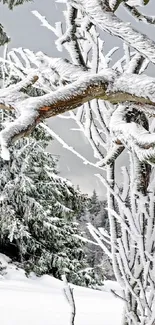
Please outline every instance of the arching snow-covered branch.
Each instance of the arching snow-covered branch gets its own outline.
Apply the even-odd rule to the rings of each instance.
[[[155,104],[155,79],[153,78],[142,75],[126,74],[120,75],[116,73],[111,69],[105,69],[102,73],[94,75],[88,73],[88,72],[76,81],[70,84],[64,86],[55,91],[45,95],[36,97],[30,97],[22,92],[22,88],[32,84],[38,80],[37,75],[28,77],[15,86],[10,86],[8,89],[0,90],[0,104],[1,108],[13,108],[18,114],[18,118],[7,126],[6,130],[3,130],[1,134],[1,143],[6,146],[15,138],[18,136],[29,133],[38,122],[46,118],[58,115],[73,109],[95,98],[107,100],[113,103],[126,102],[126,101],[135,102],[139,104],[148,104],[149,108],[148,112],[152,111],[153,116],[155,112],[154,108]],[[135,89],[135,82],[137,86]],[[147,105],[146,107],[146,114],[147,112]]]

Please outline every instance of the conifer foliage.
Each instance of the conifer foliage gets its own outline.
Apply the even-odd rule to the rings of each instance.
[[[0,0],[0,4],[3,3],[1,4],[5,4],[7,5],[9,9],[13,10],[14,7],[22,4],[26,2],[32,1],[30,0]],[[3,26],[0,23],[0,46],[2,46],[10,41],[10,38],[9,38],[4,30]]]
[[[0,159],[0,166],[1,173],[0,182],[0,251],[8,255],[28,272],[33,271],[38,275],[47,274],[51,274],[60,279],[62,274],[66,273],[69,281],[79,284],[86,285],[90,285],[95,284],[96,280],[92,270],[87,265],[83,250],[84,243],[75,235],[81,235],[78,228],[78,224],[72,220],[78,206],[79,192],[75,191],[71,183],[58,175],[56,168],[56,161],[51,154],[45,151],[47,144],[50,138],[39,126],[29,139],[19,140],[11,149],[11,158],[9,162]]]
[[[23,4],[24,2],[28,2],[32,0],[0,0],[0,3],[7,4],[9,9],[11,9],[11,10],[16,6]]]

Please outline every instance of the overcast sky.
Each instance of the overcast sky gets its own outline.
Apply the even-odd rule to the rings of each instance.
[[[54,42],[55,38],[53,34],[47,28],[41,27],[38,19],[32,15],[31,11],[36,9],[50,21],[53,26],[56,21],[63,21],[63,16],[62,11],[65,6],[56,3],[55,0],[36,0],[31,3],[27,3],[14,9],[14,11],[9,11],[6,5],[0,5],[0,22],[4,25],[7,32],[11,39],[10,47],[19,47],[28,48],[34,51],[38,51],[40,50],[53,57],[58,57],[63,56],[63,53],[57,52]],[[104,196],[104,191],[102,186],[93,174],[99,171],[84,165],[77,157],[63,149],[62,146],[55,141],[53,141],[50,147],[51,152],[60,156],[60,160],[59,166],[61,174],[71,180],[75,185],[79,184],[83,192],[91,194],[94,188],[95,188],[100,196]],[[49,122],[51,128],[66,140],[68,144],[76,148],[81,154],[85,154],[87,158],[93,161],[93,153],[86,140],[79,132],[69,131],[76,126],[74,124],[57,117],[58,118],[52,118]],[[138,23],[120,7],[117,13],[123,20],[130,21],[137,29],[150,36],[155,41],[155,27],[146,25],[142,23]],[[104,37],[106,45],[106,51],[117,45],[122,46],[121,41],[104,33]],[[152,15],[155,15],[155,0],[152,0],[145,9],[145,13]],[[150,66],[149,73],[150,75],[154,75],[154,71]]]

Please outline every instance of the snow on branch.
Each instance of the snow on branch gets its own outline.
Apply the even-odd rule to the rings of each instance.
[[[69,151],[82,160],[82,161],[84,165],[88,165],[96,168],[101,170],[103,168],[97,165],[99,165],[98,163],[94,163],[88,160],[82,155],[78,152],[72,147],[69,145],[57,134],[46,125],[44,123],[40,123],[41,127],[42,127],[55,139],[61,144],[63,148]]]
[[[90,165],[94,167],[95,167],[95,164],[94,164],[89,161],[83,156],[79,153],[72,147],[67,144],[64,140],[60,138],[61,137],[57,134],[46,125],[43,123],[41,123],[41,126],[55,139],[66,149],[77,156],[77,157],[81,159],[85,165]]]
[[[62,49],[62,45],[64,45],[72,59],[73,63],[82,67],[86,70],[87,70],[79,44],[77,38],[76,34],[77,32],[77,26],[76,22],[77,14],[78,13],[77,9],[73,7],[69,4],[65,4],[67,5],[67,10],[65,13],[66,26],[66,30],[64,34],[63,35],[62,28],[62,23],[60,22],[55,25],[55,27],[51,26],[44,16],[42,16],[37,10],[31,12],[41,21],[42,25],[52,31],[58,38],[56,42],[56,45],[59,51],[63,50]]]
[[[69,4],[67,4],[66,21],[66,27],[67,27],[66,31],[62,37],[57,41],[57,44],[61,44],[61,45],[65,43],[67,48],[69,47],[69,52],[72,59],[73,63],[79,65],[83,67],[87,70],[87,68],[84,60],[83,57],[76,34],[77,34],[77,26],[76,22],[78,11],[77,9],[73,7]]]
[[[46,17],[42,16],[37,10],[33,10],[32,13],[32,14],[38,18],[41,22],[43,27],[45,27],[50,30],[56,35],[59,36],[57,32],[56,28],[52,27],[47,20]]]
[[[97,164],[97,166],[102,166],[109,165],[115,161],[118,156],[122,153],[124,149],[124,145],[120,144],[117,144],[117,140],[116,143],[112,143],[111,147],[108,151],[104,159],[100,160]]]
[[[102,175],[98,174],[94,175],[99,178],[101,182],[107,188],[111,195],[115,198],[116,202],[120,205],[122,210],[128,221],[129,222],[132,234],[136,236],[138,238],[140,235],[139,230],[136,225],[135,222],[134,218],[130,210],[127,206],[125,202],[124,203],[122,199],[110,185],[107,181]],[[118,219],[118,215],[114,217],[117,217]]]
[[[116,142],[119,141],[125,145],[130,151],[135,152],[137,156],[140,161],[147,161],[150,163],[154,163],[155,159],[155,134],[153,133],[151,134],[147,129],[146,131],[145,127],[132,121],[130,122],[126,120],[126,118],[127,110],[124,109],[124,105],[119,105],[113,114],[111,118],[110,125],[111,132],[113,135]],[[128,106],[126,103],[126,107]],[[129,107],[133,107],[131,106],[129,105]],[[132,115],[132,113],[129,114]]]
[[[15,110],[18,114],[17,119],[13,122],[9,123],[5,129],[0,132],[0,141],[3,149],[5,148],[17,137],[29,134],[34,129],[35,125],[46,118],[52,117],[74,109],[93,99],[100,99],[107,100],[113,103],[125,102],[127,101],[142,104],[147,104],[145,107],[147,114],[147,106],[151,107],[153,116],[155,113],[155,79],[144,75],[126,74],[119,75],[111,69],[106,69],[98,74],[91,74],[88,72],[83,72],[82,77],[79,77],[77,81],[64,85],[54,91],[44,95],[36,97],[30,97],[26,95],[24,89],[35,82],[39,82],[37,74],[32,74],[15,85],[0,90],[0,107],[5,109],[10,108]],[[151,138],[154,142],[153,134],[145,136],[146,146],[148,144]],[[71,66],[70,72],[72,73],[72,65],[63,61],[68,67]],[[64,68],[61,60],[59,68],[60,70]],[[59,63],[57,61],[56,66],[58,67]],[[96,134],[99,140],[100,136]],[[92,132],[96,132],[94,128]],[[124,110],[126,109],[124,105]]]
[[[107,247],[103,242],[104,239],[104,235],[98,230],[90,223],[89,224],[88,222],[87,227],[90,233],[95,240],[102,249],[108,256],[111,260],[111,249],[107,248]]]
[[[101,29],[109,33],[122,39],[139,52],[145,57],[149,59],[153,63],[155,63],[155,43],[151,40],[145,35],[137,31],[136,29],[132,28],[130,24],[122,21],[112,12],[107,4],[107,1],[93,0],[88,1],[82,0],[68,0],[69,4],[70,3],[76,8],[87,15],[92,23],[97,26]]]
[[[67,279],[65,275],[62,275],[62,279],[64,283],[64,293],[66,298],[68,302],[71,307],[71,316],[70,325],[74,325],[75,324],[76,308],[75,301],[73,293],[73,288],[68,284]]]
[[[42,96],[35,97],[21,98],[21,96],[25,96],[25,94],[20,93],[21,86],[27,85],[27,80],[16,85],[10,88],[10,95],[8,90],[1,90],[0,99],[1,108],[6,108],[10,107],[14,108],[17,113],[18,111],[19,117],[14,121],[9,123],[5,129],[0,132],[0,140],[2,151],[2,155],[5,159],[9,160],[9,155],[7,150],[7,146],[11,143],[10,142],[16,139],[16,137],[25,135],[32,131],[36,124],[42,120],[48,117],[54,116],[65,112],[69,110],[77,107],[84,102],[92,99],[95,95],[103,93],[104,85],[105,81],[103,77],[93,76],[89,78],[86,77],[70,85],[61,88],[56,91],[46,95]],[[15,89],[14,93],[11,88]],[[35,76],[35,81],[37,79]]]
[[[0,98],[4,97],[10,94],[11,93],[12,95],[15,91],[16,93],[32,85],[38,80],[38,76],[33,74],[31,74],[29,75],[23,80],[14,85],[12,85],[4,89],[0,89]]]
[[[155,16],[149,16],[145,15],[140,12],[139,11],[136,7],[132,6],[131,6],[127,3],[123,3],[124,7],[129,11],[136,20],[144,22],[148,24],[153,24],[154,26],[155,22]]]
[[[25,78],[25,75],[29,75],[31,73],[35,73],[39,76],[39,80],[35,86],[35,87],[40,89],[47,93],[54,89],[59,85],[64,85],[67,83],[75,81],[84,74],[85,70],[84,68],[78,65],[70,63],[69,61],[65,59],[49,57],[40,51],[36,53],[27,49],[17,48],[18,49],[13,49],[7,53],[7,58],[0,58],[1,64],[5,64],[6,74],[10,77],[21,79]]]

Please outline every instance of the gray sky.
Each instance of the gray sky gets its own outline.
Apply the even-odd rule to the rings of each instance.
[[[58,4],[53,0],[36,0],[31,3],[27,3],[14,9],[14,11],[9,11],[6,5],[0,4],[0,22],[4,25],[7,32],[11,39],[10,47],[19,47],[28,48],[35,51],[42,51],[50,56],[57,57],[63,56],[64,54],[57,51],[54,43],[55,37],[48,29],[40,26],[40,21],[32,15],[31,11],[36,9],[50,21],[53,26],[56,21],[63,21],[63,16],[62,11],[65,6],[63,8],[62,4]],[[71,180],[75,185],[79,184],[82,191],[91,194],[94,188],[95,188],[100,196],[104,196],[104,191],[103,187],[93,174],[99,171],[97,170],[85,165],[75,156],[62,148],[62,146],[55,141],[53,141],[50,147],[52,153],[60,155],[60,160],[59,165],[61,174]],[[57,117],[50,119],[49,124],[52,129],[65,139],[67,143],[77,149],[81,154],[86,155],[87,158],[93,161],[93,153],[87,141],[80,132],[70,131],[70,128],[76,127],[73,123]],[[155,41],[155,27],[137,22],[120,7],[116,14],[126,21],[131,21],[134,26],[139,30],[148,35]],[[115,46],[121,46],[122,44],[120,40],[109,35],[103,34],[106,45],[106,50],[108,50]],[[147,7],[143,10],[146,14],[155,15],[155,0],[152,0]],[[154,75],[154,71],[150,66],[149,73],[150,75]],[[123,156],[119,162],[119,165],[122,164]]]

